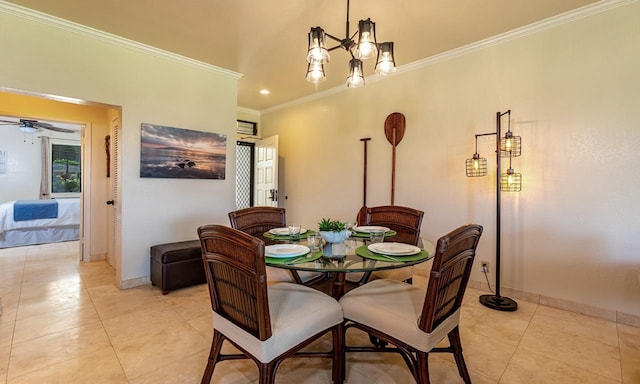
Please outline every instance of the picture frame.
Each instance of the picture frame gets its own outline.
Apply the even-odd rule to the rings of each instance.
[[[226,173],[226,146],[227,140],[226,135],[222,134],[185,129],[147,123],[141,123],[140,178],[172,178],[195,179],[213,179],[224,180]]]

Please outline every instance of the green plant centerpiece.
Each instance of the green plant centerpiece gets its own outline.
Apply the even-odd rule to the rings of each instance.
[[[350,235],[350,231],[347,230],[345,223],[337,220],[323,218],[318,224],[319,231],[322,236],[326,242],[331,243],[340,243],[345,241]]]

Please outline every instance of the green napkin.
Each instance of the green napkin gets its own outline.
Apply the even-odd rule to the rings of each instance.
[[[355,253],[360,256],[365,258],[380,261],[394,262],[394,260],[388,258],[383,255],[371,252],[365,245],[358,247],[355,251]],[[423,250],[415,255],[401,256],[403,255],[391,255],[393,258],[403,262],[414,261],[425,259],[429,256],[428,251]]]
[[[371,235],[367,232],[358,232],[354,230],[351,231],[351,235],[352,237],[365,238],[369,238],[370,236]],[[385,233],[384,237],[388,237],[396,235],[398,233],[395,231],[391,230],[386,232]]]
[[[304,259],[305,260],[301,259],[293,265],[300,263],[307,262],[311,262],[316,260],[322,257],[322,252],[318,251],[311,255],[307,254],[308,255],[302,255],[286,258],[274,258],[265,256],[265,260],[267,264],[273,264],[284,265],[303,256],[311,256]]]
[[[276,235],[271,233],[267,231],[262,235],[266,238],[274,240],[290,240],[290,235],[286,234],[287,235]],[[300,239],[306,239],[309,234],[312,234],[316,232],[312,230],[307,230],[306,232],[300,235]]]

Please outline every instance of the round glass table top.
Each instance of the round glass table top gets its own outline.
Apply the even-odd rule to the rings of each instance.
[[[351,238],[343,243],[327,243],[319,250],[312,250],[308,254],[290,258],[270,257],[267,251],[265,259],[268,266],[293,270],[323,272],[362,272],[386,270],[407,267],[427,261],[433,257],[435,248],[431,242],[427,242],[421,247],[419,252],[406,252],[411,254],[396,253],[388,254],[376,253],[369,250],[365,241],[360,238]],[[296,244],[307,245],[304,239]]]

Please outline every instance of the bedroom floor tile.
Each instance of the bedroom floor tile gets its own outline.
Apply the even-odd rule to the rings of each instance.
[[[123,290],[114,286],[114,270],[104,261],[82,263],[77,261],[78,242],[70,242],[0,250],[0,295],[3,305],[3,314],[0,318],[0,384],[24,384],[58,382],[119,384],[174,383],[199,383],[205,366],[212,335],[210,302],[205,284],[162,294],[159,288],[149,285]],[[460,328],[466,363],[475,384],[511,384],[537,382],[630,384],[640,382],[640,329],[535,304],[520,300],[518,312],[510,313],[493,311],[478,304],[478,296],[486,292],[469,288],[462,309]],[[348,357],[346,384],[385,384],[414,382],[402,359],[396,354],[350,353]],[[331,383],[331,365],[329,359],[287,359],[278,369],[276,383]],[[234,360],[218,363],[211,383],[235,384],[257,382],[257,368],[251,360]],[[449,354],[431,354],[430,359],[430,376],[433,382],[462,383],[452,358]],[[349,344],[368,343],[368,336],[352,329],[348,336]],[[324,337],[307,349],[322,350],[330,345],[330,338]],[[427,277],[415,275],[413,284],[424,288],[428,281]],[[233,353],[236,349],[225,342],[222,352]]]

